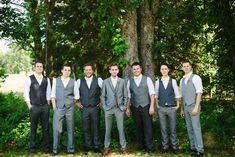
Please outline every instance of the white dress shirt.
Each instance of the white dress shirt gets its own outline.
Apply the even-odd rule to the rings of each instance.
[[[153,95],[155,95],[154,85],[152,81],[149,77],[147,77],[147,81],[148,91],[150,96]],[[134,77],[134,80],[138,88],[142,79],[143,74],[142,76],[142,74],[137,77]],[[130,80],[128,80],[127,85],[128,97],[131,98],[130,87]]]
[[[196,93],[203,93],[203,87],[201,77],[195,74],[194,75],[192,79],[192,81],[196,90]],[[185,78],[185,83],[186,85],[189,79],[192,74],[192,70],[191,72],[184,76],[182,77]],[[182,90],[182,83],[183,79],[181,79],[180,84],[181,92]]]
[[[172,84],[175,96],[175,98],[180,98],[181,97],[179,93],[179,89],[177,85],[177,83],[175,79],[172,79]],[[168,85],[170,78],[171,77],[165,77],[167,78],[163,78],[161,79],[163,83],[164,88],[166,89]],[[155,83],[155,87],[156,97],[160,96],[159,95],[159,81],[158,79]]]
[[[111,80],[114,88],[115,88],[117,83],[118,77],[114,78],[111,76]]]
[[[53,78],[52,89],[51,94],[51,98],[56,98],[56,78]],[[80,97],[79,91],[77,85],[76,81],[74,81],[74,99],[78,100]],[[62,82],[64,86],[65,87],[66,87],[70,79],[70,77],[66,78],[63,78],[61,77]]]
[[[31,81],[30,77],[27,77],[25,84],[24,93],[24,97],[26,102],[27,100],[29,103],[30,99],[29,93],[30,91]],[[49,101],[51,97],[51,86],[49,78],[47,78],[48,85],[47,86],[46,97],[47,101]],[[43,75],[39,75],[35,73],[34,75],[36,79],[39,84],[40,86],[43,78]]]

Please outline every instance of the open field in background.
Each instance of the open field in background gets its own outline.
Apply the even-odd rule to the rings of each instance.
[[[9,74],[4,83],[1,83],[0,92],[7,93],[13,91],[11,92],[23,93],[24,89],[24,85],[25,83],[26,77],[30,75],[30,74],[21,73],[19,74]]]

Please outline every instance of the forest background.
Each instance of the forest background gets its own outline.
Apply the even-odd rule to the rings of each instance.
[[[0,52],[0,81],[4,82],[9,74],[18,73],[22,71],[30,72],[34,61],[38,59],[43,61],[45,65],[45,73],[50,79],[60,75],[60,69],[64,62],[72,65],[73,72],[72,77],[77,78],[83,76],[82,66],[88,62],[93,64],[96,69],[96,74],[104,79],[108,77],[108,64],[114,60],[120,65],[120,77],[127,78],[131,77],[130,65],[137,60],[142,63],[143,73],[151,77],[153,81],[160,78],[159,68],[162,63],[169,64],[171,76],[177,79],[178,83],[183,74],[181,67],[182,60],[189,59],[193,64],[193,71],[202,77],[204,89],[201,120],[206,149],[220,149],[234,152],[235,146],[235,100],[234,96],[235,90],[235,0],[229,0],[78,0],[0,0],[0,37],[10,43],[10,52],[4,54]],[[27,109],[22,97],[22,93],[14,93],[0,93],[0,145],[1,151],[16,148],[20,149],[28,147],[29,122]],[[179,118],[177,128],[181,148],[186,149],[188,145],[184,120]],[[128,142],[135,144],[135,132],[132,119],[126,119],[125,123]],[[79,111],[76,111],[78,115],[76,121],[76,145],[82,148],[82,133],[79,116]],[[155,132],[156,146],[160,148],[160,136],[159,123],[157,118],[154,128]],[[118,136],[114,134],[114,147],[118,147]],[[101,131],[104,132],[104,118],[101,122]]]

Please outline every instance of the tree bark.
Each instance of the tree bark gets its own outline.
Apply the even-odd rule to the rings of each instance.
[[[33,50],[34,48],[35,58],[37,60],[43,60],[42,49],[41,35],[40,22],[40,14],[38,10],[38,5],[39,5],[37,0],[32,0],[30,4],[31,4],[29,10],[30,15],[31,13],[32,22],[32,26],[31,26],[33,39],[34,45]]]
[[[140,32],[140,50],[142,65],[143,73],[148,76],[151,77],[152,80],[155,80],[154,73],[155,66],[154,68],[154,66],[152,53],[153,53],[154,32],[154,30],[156,13],[158,9],[159,4],[159,0],[144,0],[144,2],[139,11],[140,11],[140,16],[141,20],[140,27],[141,25]]]
[[[138,54],[138,47],[137,30],[137,15],[136,8],[135,10],[129,11],[124,15],[124,21],[122,25],[123,33],[125,37],[125,42],[128,46],[128,48],[124,56],[124,58],[128,60],[128,63],[126,67],[124,68],[123,73],[124,78],[126,79],[130,78],[132,73],[131,72],[131,64],[135,62],[139,61]]]
[[[54,75],[53,65],[54,61],[54,56],[53,58],[56,49],[55,44],[56,46],[56,43],[53,31],[53,17],[55,4],[55,0],[45,0],[44,2],[46,9],[46,36],[45,53],[45,61],[46,73],[48,77],[52,78]]]

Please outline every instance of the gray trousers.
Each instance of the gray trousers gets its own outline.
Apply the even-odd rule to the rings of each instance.
[[[172,149],[177,149],[178,147],[178,141],[176,133],[176,112],[175,108],[171,107],[163,107],[159,106],[158,112],[160,123],[161,132],[162,138],[162,143],[163,149],[169,149],[169,145],[168,142],[169,140],[167,130],[168,124],[170,128],[170,139],[172,147]]]
[[[116,120],[117,124],[117,126],[119,134],[119,140],[121,148],[121,150],[126,149],[126,141],[124,131],[124,112],[119,109],[118,107],[115,107],[107,111],[105,111],[105,137],[104,146],[105,148],[109,148],[111,139],[112,120],[113,115],[115,115]]]
[[[203,145],[202,135],[201,131],[200,120],[200,110],[201,108],[199,106],[199,113],[195,116],[192,115],[192,110],[194,109],[195,105],[191,105],[187,106],[184,105],[185,118],[187,127],[188,135],[190,142],[190,146],[192,150],[196,150],[203,153],[204,152]]]
[[[53,117],[53,152],[57,153],[59,148],[60,138],[63,128],[63,121],[65,117],[66,119],[67,129],[68,137],[67,148],[67,152],[74,152],[74,106],[73,106],[66,108],[65,106],[63,109],[57,108],[55,109]]]

